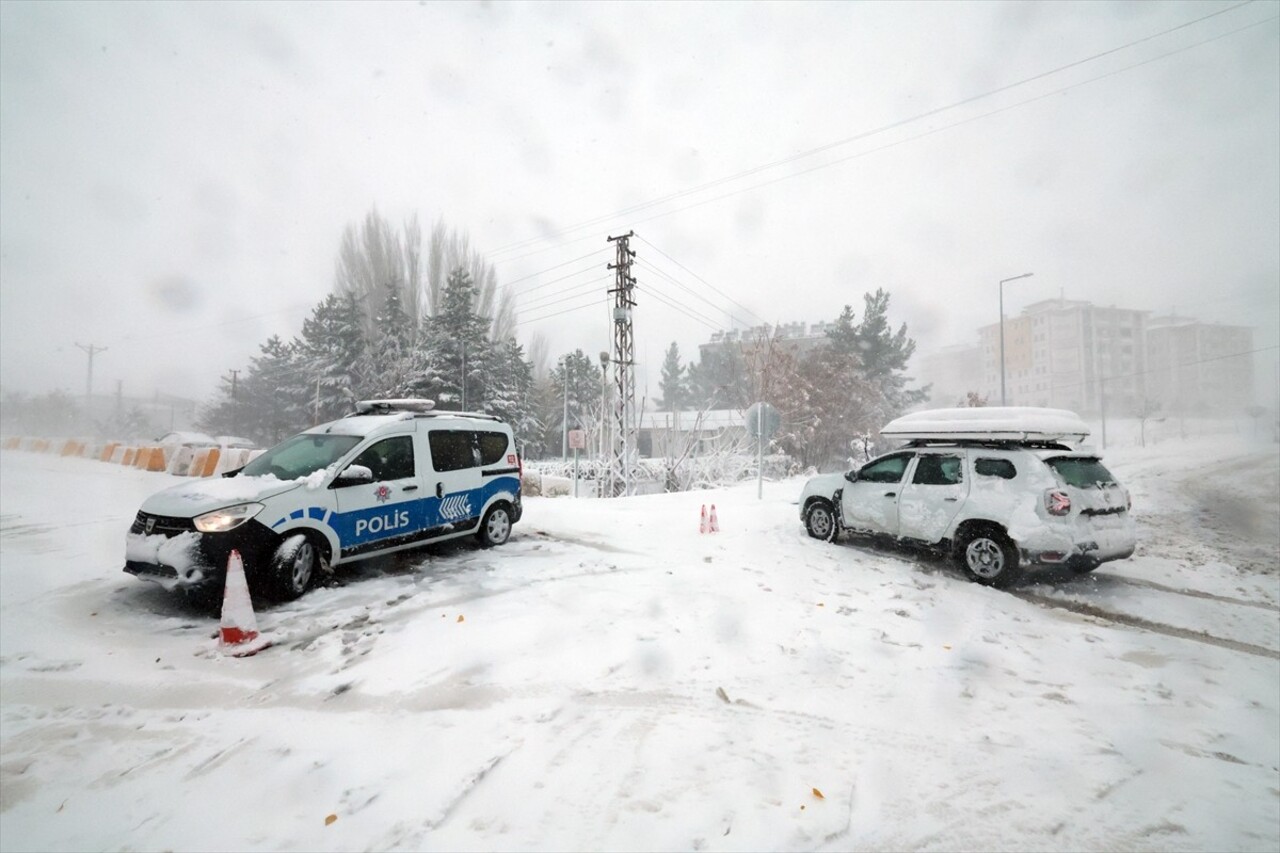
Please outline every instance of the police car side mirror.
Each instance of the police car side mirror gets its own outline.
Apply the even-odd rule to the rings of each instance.
[[[340,488],[369,483],[374,481],[372,470],[366,466],[353,464],[342,471],[332,484],[332,488]]]
[[[845,473],[844,477],[849,483],[857,482],[858,478],[858,473],[857,469],[853,469]]]

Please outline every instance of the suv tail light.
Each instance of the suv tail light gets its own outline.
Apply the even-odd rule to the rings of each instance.
[[[1056,489],[1050,489],[1045,492],[1045,506],[1048,513],[1055,516],[1065,516],[1069,514],[1071,509],[1071,500],[1069,495],[1063,491]]]

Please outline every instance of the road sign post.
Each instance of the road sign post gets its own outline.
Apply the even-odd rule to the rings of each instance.
[[[747,409],[745,414],[746,426],[749,435],[757,439],[758,468],[757,485],[757,494],[758,500],[762,498],[763,464],[763,451],[766,437],[772,436],[779,428],[781,424],[781,416],[777,409],[767,403],[758,402]]]
[[[568,443],[569,447],[573,449],[574,455],[574,474],[573,476],[574,486],[573,492],[575,499],[578,495],[579,469],[579,451],[585,448],[585,431],[581,430],[569,430],[567,436]]]

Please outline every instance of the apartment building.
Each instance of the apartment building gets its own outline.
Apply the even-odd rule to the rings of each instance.
[[[1136,411],[1147,396],[1145,339],[1149,312],[1093,305],[1087,301],[1059,299],[1044,300],[1027,306],[1019,316],[1004,320],[1004,370],[1005,402],[1009,405],[1047,406],[1070,409],[1085,414],[1096,414],[1105,409],[1118,413]],[[998,405],[1001,399],[1000,352],[1000,324],[992,324],[979,329],[984,391],[992,405]]]
[[[1165,411],[1182,414],[1198,414],[1210,412],[1240,413],[1254,402],[1254,383],[1253,330],[1248,327],[1203,323],[1190,318],[1171,315],[1151,318],[1148,324],[1146,346],[1148,372],[1146,380],[1148,394],[1160,403]]]
[[[699,345],[700,357],[705,359],[708,353],[718,353],[729,347],[740,347],[742,352],[748,353],[764,341],[768,341],[775,333],[779,341],[796,356],[802,356],[826,340],[826,329],[833,324],[826,322],[807,324],[801,321],[777,325],[776,329],[769,323],[741,330],[719,331],[712,334],[710,341]]]

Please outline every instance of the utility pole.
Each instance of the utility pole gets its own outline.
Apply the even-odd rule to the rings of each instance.
[[[231,379],[232,420],[232,427],[231,431],[233,435],[239,435],[238,424],[237,380],[239,370],[230,369]]]
[[[632,310],[635,305],[633,291],[636,281],[630,274],[631,263],[636,253],[628,248],[629,238],[634,235],[634,230],[617,237],[609,236],[607,241],[616,243],[616,261],[607,267],[617,271],[615,285],[609,292],[615,295],[613,319],[615,383],[618,391],[615,413],[616,433],[613,444],[613,456],[610,472],[610,496],[630,494],[632,486],[631,477],[632,471],[631,456],[634,444],[635,391],[634,334],[632,323]]]
[[[91,420],[91,403],[93,372],[93,362],[95,354],[106,351],[107,347],[98,347],[91,343],[87,346],[76,343],[75,346],[85,351],[88,355],[88,363],[85,404],[85,416]]]

